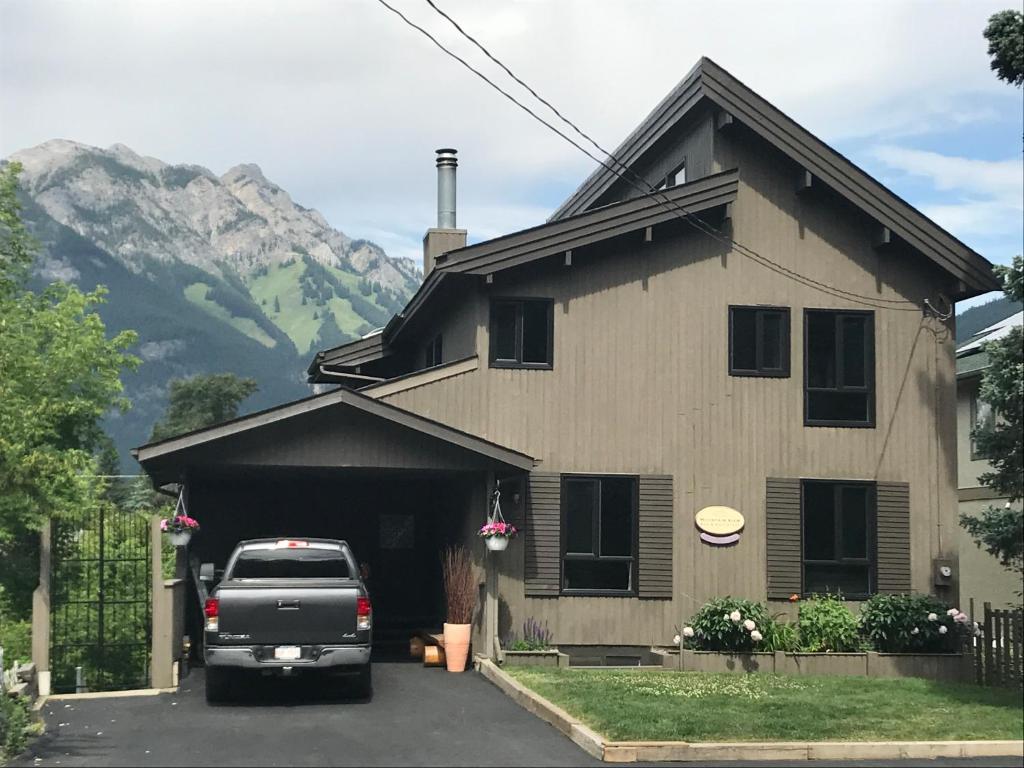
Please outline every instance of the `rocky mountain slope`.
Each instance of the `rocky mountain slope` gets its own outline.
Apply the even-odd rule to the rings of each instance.
[[[137,353],[145,362],[126,382],[135,405],[129,414],[111,419],[110,428],[124,460],[126,448],[146,441],[153,421],[163,412],[168,379],[200,372],[231,371],[258,379],[261,392],[246,405],[250,411],[310,393],[303,372],[312,349],[340,343],[380,326],[405,303],[422,278],[412,260],[392,258],[370,241],[353,239],[331,226],[320,213],[294,202],[286,191],[266,178],[256,164],[237,165],[220,176],[201,166],[171,164],[139,155],[122,144],[103,149],[65,140],[53,140],[11,156],[24,166],[21,178],[26,220],[43,247],[36,273],[39,284],[62,279],[89,289],[98,284],[109,286],[109,298],[101,313],[111,329],[132,328],[141,333]]]

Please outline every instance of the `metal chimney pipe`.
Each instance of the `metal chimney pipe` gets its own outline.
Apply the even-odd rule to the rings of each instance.
[[[457,150],[452,148],[442,148],[436,150],[437,157],[436,164],[438,173],[437,220],[437,228],[442,229],[456,229],[456,171],[458,163]]]

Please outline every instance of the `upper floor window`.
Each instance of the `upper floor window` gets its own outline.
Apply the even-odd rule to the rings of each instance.
[[[823,426],[874,426],[875,414],[875,356],[872,312],[807,309],[805,313],[805,424]]]
[[[979,449],[974,434],[974,430],[993,426],[995,419],[995,414],[990,404],[980,399],[979,389],[974,389],[971,394],[970,405],[970,427],[971,431],[970,442],[970,454],[972,460],[979,460],[987,458]]]
[[[562,593],[589,592],[616,594],[636,594],[636,576],[637,500],[637,477],[613,476],[589,477],[568,475],[562,478]]]
[[[442,335],[439,334],[429,341],[426,347],[425,354],[425,367],[429,368],[434,366],[441,365],[443,361],[443,344]]]
[[[790,372],[789,337],[789,309],[776,307],[753,307],[731,306],[729,310],[729,374],[738,376],[788,377]]]
[[[491,304],[490,327],[490,365],[494,367],[551,369],[553,364],[553,301],[549,299],[494,299]]]
[[[677,167],[656,185],[655,189],[658,191],[686,183],[686,167],[685,162]]]
[[[875,591],[875,490],[872,484],[860,482],[803,481],[802,498],[803,590],[805,595],[841,593],[846,598],[866,597]]]

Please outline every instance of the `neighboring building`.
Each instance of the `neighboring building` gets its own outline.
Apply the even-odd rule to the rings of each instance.
[[[957,441],[959,509],[961,513],[976,515],[990,506],[1001,507],[1008,501],[978,482],[979,475],[991,469],[985,456],[979,454],[971,433],[974,426],[991,421],[994,417],[992,409],[978,397],[981,378],[989,363],[982,346],[985,342],[1003,338],[1012,328],[1024,325],[1024,312],[1017,313],[984,329],[958,346],[956,354],[957,386]],[[961,591],[965,598],[975,597],[977,604],[987,601],[995,607],[1020,604],[1022,585],[1018,575],[1002,567],[996,558],[977,546],[968,533],[960,527]]]
[[[727,594],[771,601],[782,611],[790,595],[839,590],[854,600],[878,592],[936,592],[955,604],[959,599],[953,302],[1000,287],[987,261],[711,62],[704,58],[617,149],[627,180],[603,168],[591,175],[545,224],[468,247],[454,216],[455,151],[439,150],[439,225],[424,237],[426,280],[407,306],[378,334],[318,354],[309,369],[311,381],[343,388],[139,449],[136,456],[157,485],[183,484],[190,511],[205,526],[191,546],[197,559],[222,560],[238,537],[260,535],[344,535],[369,564],[378,624],[400,635],[417,623],[441,623],[438,551],[445,542],[466,542],[491,579],[474,639],[480,652],[529,616],[547,623],[560,647],[664,645],[706,599]],[[500,480],[504,513],[524,530],[504,553],[488,556],[473,532],[485,521],[487,493]],[[711,544],[694,523],[697,511],[718,505],[742,512],[746,526],[731,546]]]

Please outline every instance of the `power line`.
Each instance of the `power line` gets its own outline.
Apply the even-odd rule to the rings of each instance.
[[[626,172],[645,186],[646,190],[632,183],[621,174],[609,169],[620,179],[626,181],[644,194],[653,194],[659,200],[674,206],[688,217],[697,219],[689,222],[703,232],[734,248],[768,268],[767,262],[793,278],[802,280],[814,287],[832,291],[853,298],[875,303],[894,304],[912,304],[915,311],[919,311],[916,304],[902,299],[887,299],[859,294],[822,283],[802,274],[784,267],[727,234],[698,218],[674,202],[601,145],[510,69],[432,0],[425,0],[430,7],[449,22],[454,28],[515,81],[579,135]]]
[[[783,266],[714,228],[650,185],[565,117],[546,100],[540,96],[458,25],[455,21],[432,2],[427,1],[433,9],[443,16],[515,80],[543,103],[575,131],[630,174],[637,177],[647,188],[642,187],[603,161],[517,99],[461,57],[447,48],[428,31],[411,20],[385,0],[376,0],[383,6],[396,15],[406,24],[426,37],[444,53],[455,60],[536,120],[621,180],[645,195],[652,194],[662,207],[681,213],[685,221],[699,231],[731,247],[767,269],[840,299],[849,300],[874,308],[917,312],[921,310],[912,302],[865,296],[826,284]],[[911,304],[912,308],[885,306],[887,304]]]

